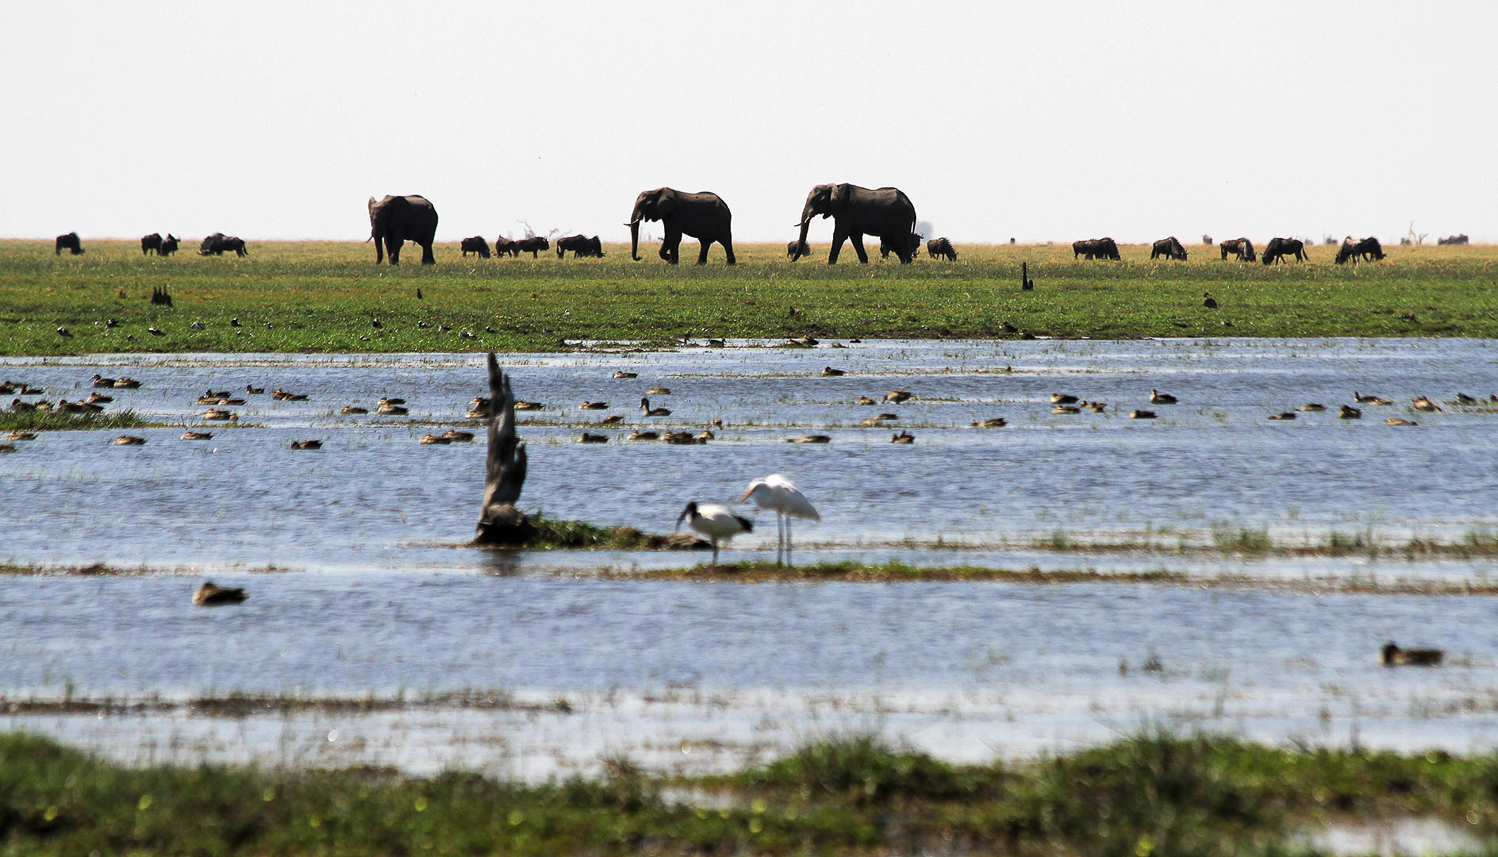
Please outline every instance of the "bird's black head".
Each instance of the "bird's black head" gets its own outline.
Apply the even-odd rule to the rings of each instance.
[[[682,522],[693,516],[697,513],[697,502],[691,501],[686,504],[676,523],[677,529],[681,526]]]

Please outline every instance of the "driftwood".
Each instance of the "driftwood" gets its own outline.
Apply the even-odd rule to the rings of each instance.
[[[536,529],[526,515],[514,507],[522,492],[527,470],[527,458],[524,444],[518,441],[515,430],[514,398],[509,379],[498,367],[494,353],[487,354],[487,369],[491,396],[488,421],[488,447],[484,495],[474,543],[491,545],[522,546],[535,537]]]

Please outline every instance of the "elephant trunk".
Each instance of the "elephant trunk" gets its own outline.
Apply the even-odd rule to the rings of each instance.
[[[791,261],[797,261],[804,254],[803,252],[807,247],[807,242],[810,218],[808,217],[803,219],[799,225],[799,236],[793,257]]]
[[[638,253],[638,244],[640,220],[636,218],[629,223],[631,234],[631,258],[637,262],[642,260]]]

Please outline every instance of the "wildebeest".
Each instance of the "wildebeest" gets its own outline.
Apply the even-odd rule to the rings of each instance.
[[[574,254],[574,258],[603,258],[600,239],[596,236],[589,237],[579,234],[558,239],[555,245],[559,259],[563,258],[566,251],[571,250]]]
[[[1120,260],[1121,258],[1116,242],[1110,237],[1105,238],[1074,241],[1072,246],[1075,260],[1080,255],[1089,260],[1097,258],[1115,260]]]
[[[1334,261],[1338,264],[1343,264],[1350,260],[1354,262],[1376,260],[1381,260],[1386,257],[1381,248],[1380,242],[1374,237],[1368,237],[1361,240],[1357,240],[1348,235],[1343,242]]]
[[[1165,238],[1152,243],[1151,260],[1155,259],[1161,256],[1175,260],[1187,260],[1187,251],[1175,236]]]
[[[1469,237],[1464,234],[1450,236],[1445,238],[1438,238],[1438,245],[1467,245],[1469,242]]]
[[[515,256],[522,252],[531,252],[534,260],[537,256],[538,252],[550,249],[550,243],[547,238],[539,236],[529,236],[515,242]]]
[[[498,256],[502,256],[509,255],[513,257],[518,255],[517,243],[515,240],[502,236],[496,238],[493,247],[493,252]]]
[[[85,252],[81,245],[80,238],[76,232],[69,232],[71,233],[57,236],[55,240],[55,255],[59,255],[65,249],[69,250],[70,254],[75,255],[81,254]]]
[[[481,259],[489,259],[491,256],[490,248],[486,240],[481,236],[474,236],[461,239],[460,246],[462,255],[466,257],[470,253],[476,253]]]
[[[913,232],[908,237],[906,246],[909,250],[911,258],[918,256],[923,235]],[[892,239],[881,236],[880,245],[881,258],[887,258],[892,251],[899,255],[899,249]]]
[[[1241,261],[1252,262],[1257,261],[1257,257],[1251,241],[1246,238],[1225,240],[1219,244],[1222,260],[1227,260],[1230,253]]]
[[[216,232],[205,238],[200,246],[200,256],[206,256],[210,255],[219,256],[226,252],[232,252],[241,257],[248,255],[244,240],[234,236],[228,236]]]
[[[1293,256],[1299,261],[1304,262],[1307,258],[1304,247],[1304,242],[1299,239],[1274,237],[1266,244],[1262,256],[1262,264],[1269,265],[1279,261],[1288,256]]]
[[[939,258],[944,258],[950,261],[956,261],[957,257],[957,253],[947,237],[941,237],[927,241],[927,248],[928,256],[934,259]]]
[[[163,239],[158,249],[159,256],[168,256],[176,252],[179,247],[179,239],[173,235],[169,233],[165,239]]]
[[[159,252],[161,246],[163,241],[162,236],[158,233],[152,233],[141,238],[140,242],[143,255]]]
[[[787,254],[794,262],[801,256],[810,255],[812,251],[809,243],[796,240],[792,240],[786,244]]]

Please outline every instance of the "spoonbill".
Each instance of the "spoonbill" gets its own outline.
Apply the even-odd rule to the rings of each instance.
[[[699,503],[692,501],[685,506],[676,523],[677,530],[686,519],[690,528],[710,540],[713,550],[713,565],[717,565],[718,561],[719,542],[739,534],[752,531],[753,522],[735,514],[725,505],[713,503]]]
[[[739,503],[751,499],[760,509],[773,509],[777,516],[777,564],[781,563],[781,553],[783,548],[786,566],[791,565],[791,518],[798,517],[820,522],[820,514],[793,482],[781,474],[775,473],[766,477],[753,480],[739,498]]]

